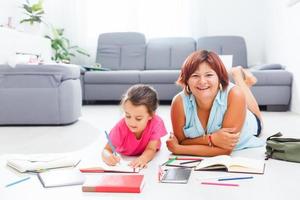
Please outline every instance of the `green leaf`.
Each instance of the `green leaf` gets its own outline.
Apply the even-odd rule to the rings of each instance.
[[[90,54],[89,54],[83,50],[81,49],[79,49],[75,50],[79,53],[88,57],[90,57]]]

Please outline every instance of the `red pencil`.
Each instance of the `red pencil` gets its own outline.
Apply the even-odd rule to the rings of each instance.
[[[81,169],[79,170],[83,173],[103,173],[107,171],[100,169],[99,169]]]

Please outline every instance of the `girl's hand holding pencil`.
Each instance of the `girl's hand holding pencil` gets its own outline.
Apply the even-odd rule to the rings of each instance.
[[[107,165],[115,166],[116,165],[120,162],[121,158],[119,155],[115,154],[114,154],[110,152],[106,149],[104,149],[103,152],[103,154],[105,158],[104,160]]]

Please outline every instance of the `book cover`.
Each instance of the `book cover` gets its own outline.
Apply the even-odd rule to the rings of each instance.
[[[144,175],[125,175],[119,174],[117,175],[104,175],[100,177],[88,177],[91,178],[86,180],[82,187],[82,191],[85,192],[102,192],[123,193],[140,193],[144,185]]]
[[[84,182],[85,178],[81,172],[77,169],[60,169],[58,170],[54,170],[38,173],[38,177],[43,186],[43,187],[47,188],[54,187],[66,186],[77,185],[82,185]]]
[[[196,171],[207,170],[226,170],[229,172],[249,173],[262,174],[264,173],[265,165],[265,164],[264,160],[259,160],[247,158],[239,157],[231,157],[227,155],[220,155],[222,156],[217,156],[203,159],[195,168]]]

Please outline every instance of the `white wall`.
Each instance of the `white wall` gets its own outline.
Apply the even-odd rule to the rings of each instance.
[[[17,0],[1,0],[0,3],[0,24],[2,25],[7,24],[8,18],[8,17],[12,17],[12,21],[14,28],[19,23],[20,17],[22,14],[21,6],[23,1]]]
[[[284,64],[287,68],[287,70],[293,73],[293,84],[292,95],[291,110],[294,112],[300,113],[300,56],[299,52],[300,42],[300,27],[299,23],[300,15],[300,2],[299,2],[291,7],[287,6],[288,4],[288,0],[283,1],[281,0],[268,0],[269,5],[269,13],[267,21],[268,27],[268,31],[266,37],[266,61],[271,62],[275,62]]]
[[[184,0],[191,3],[192,7],[182,6],[184,10],[191,9],[184,17],[184,21],[179,23],[171,22],[167,26],[179,24],[182,29],[191,29],[181,33],[190,33],[190,35],[183,35],[196,38],[209,35],[240,35],[245,38],[248,46],[248,64],[253,65],[265,62],[264,48],[265,46],[264,42],[266,31],[266,8],[267,10],[266,0],[228,0],[224,1],[216,0]],[[110,31],[106,28],[91,30],[96,26],[104,26],[109,19],[113,18],[106,13],[105,15],[100,17],[91,24],[87,15],[92,11],[85,8],[89,8],[80,0],[44,0],[44,4],[46,15],[46,21],[51,23],[56,26],[65,28],[65,33],[72,43],[80,46],[86,49],[91,53],[92,57],[88,59],[80,55],[75,62],[86,64],[92,64],[95,60],[97,37],[101,30],[106,31]],[[13,16],[16,25],[20,18],[22,10],[18,7],[26,0],[2,0],[0,3],[1,12],[0,13],[0,23],[4,23],[7,19],[7,16]],[[95,3],[99,9],[92,10],[100,13],[106,9],[110,10],[113,8],[106,1],[102,0],[97,1],[89,0],[88,4]],[[140,31],[134,27],[134,23],[125,27],[123,23],[119,25],[120,29],[117,29],[117,19],[111,31]],[[124,9],[130,9],[130,13],[136,13],[138,16],[139,11],[134,11],[135,6],[123,6]],[[141,3],[140,1],[126,0],[119,0],[122,5],[128,1],[127,4],[134,3]],[[151,33],[158,33],[156,32],[145,33],[147,37],[152,37]],[[121,12],[108,12],[112,15],[117,15]],[[155,17],[155,9],[151,13]],[[88,19],[89,23],[85,23],[84,19]],[[146,31],[145,26],[139,28]],[[151,5],[145,0],[145,5]],[[169,36],[176,36],[176,31],[175,33]],[[163,32],[161,36],[167,36]],[[123,14],[129,13],[124,10]],[[85,30],[91,31],[87,34]],[[164,4],[157,3],[157,6]],[[120,20],[123,16],[118,16]],[[130,20],[133,21],[134,15]],[[169,12],[165,9],[166,14]],[[32,2],[38,0],[30,0]],[[155,8],[155,4],[151,6]],[[119,1],[115,0],[116,4]]]
[[[265,0],[228,0],[224,1],[216,0],[206,0],[206,7],[204,15],[206,16],[206,35],[240,35],[244,37],[246,41],[248,53],[248,65],[256,65],[260,64],[265,63],[265,39],[266,29],[267,5]]]

